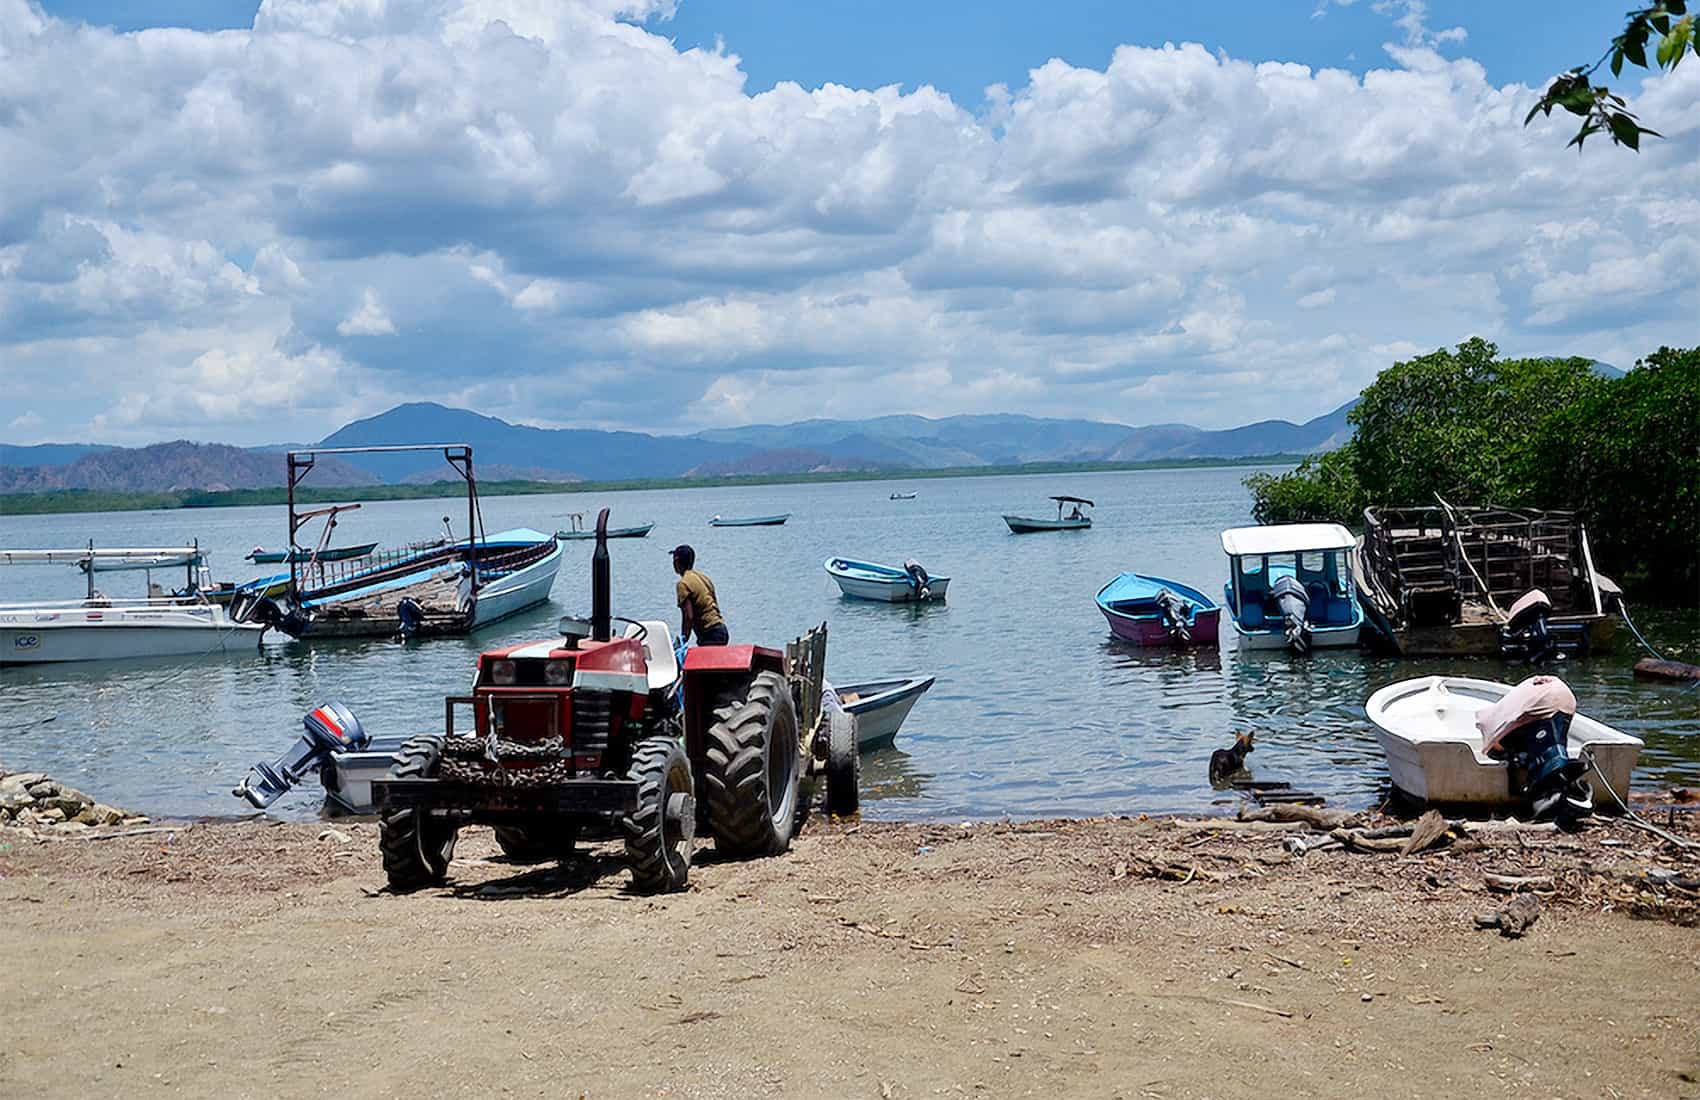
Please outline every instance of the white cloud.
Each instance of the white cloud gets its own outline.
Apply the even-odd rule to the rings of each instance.
[[[345,336],[393,335],[398,331],[380,301],[374,288],[368,287],[363,291],[360,303],[352,313],[335,327],[337,332]]]
[[[34,436],[146,441],[217,419],[238,443],[318,436],[344,419],[424,391],[530,421],[669,429],[793,415],[1006,411],[1227,425],[1247,420],[1246,386],[1256,387],[1258,414],[1305,419],[1352,393],[1403,349],[1429,350],[1480,333],[1515,354],[1583,350],[1619,361],[1663,343],[1687,343],[1700,302],[1699,65],[1648,79],[1635,107],[1666,136],[1636,157],[1592,141],[1579,158],[1558,120],[1521,125],[1536,90],[1492,84],[1418,1],[1381,0],[1398,33],[1383,67],[1361,74],[1231,58],[1196,45],[1118,48],[1102,71],[1049,61],[972,113],[934,89],[779,86],[751,95],[735,53],[674,48],[661,24],[617,21],[617,11],[665,18],[670,4],[525,0],[265,0],[250,32],[115,32],[55,21],[20,0],[1,0],[0,354],[15,407],[35,410]],[[467,376],[468,362],[500,363],[500,375]]]

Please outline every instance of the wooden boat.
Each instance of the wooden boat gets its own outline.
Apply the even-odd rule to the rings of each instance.
[[[1115,636],[1138,645],[1155,646],[1189,645],[1214,646],[1218,644],[1220,607],[1198,590],[1171,580],[1125,571],[1105,585],[1098,593],[1096,602]]]
[[[916,499],[919,493],[911,491],[912,492],[891,492],[889,499],[895,501]]]
[[[783,525],[791,516],[791,512],[773,515],[736,518],[724,518],[718,514],[711,518],[709,525],[715,527],[737,527],[770,526]]]
[[[1529,591],[1540,590],[1552,606],[1544,625],[1557,647],[1573,657],[1611,646],[1619,620],[1608,611],[1621,594],[1615,584],[1594,569],[1585,525],[1575,513],[1441,505],[1366,508],[1357,579],[1378,638],[1392,651],[1403,656],[1500,656],[1517,644],[1506,629],[1512,605]]]
[[[1428,676],[1396,682],[1375,692],[1365,705],[1366,714],[1375,725],[1394,786],[1415,800],[1434,803],[1503,806],[1514,804],[1507,763],[1485,755],[1475,716],[1511,692],[1511,684],[1463,677]],[[1566,749],[1571,759],[1582,759],[1585,746],[1597,763],[1599,774],[1589,773],[1596,791],[1595,808],[1608,811],[1618,808],[1614,799],[1599,787],[1601,774],[1618,796],[1626,799],[1642,741],[1579,713],[1571,720]]]
[[[910,678],[865,682],[840,686],[835,689],[846,711],[856,717],[858,749],[865,751],[892,742],[916,702],[935,682],[934,677]]]
[[[257,547],[244,558],[257,564],[277,564],[286,562],[307,563],[314,561],[340,561],[368,556],[375,550],[378,544],[374,542],[355,546],[317,550],[298,548],[287,551],[266,551]]]
[[[556,538],[563,541],[586,540],[594,540],[597,533],[593,530],[585,530],[582,525],[582,513],[573,513],[572,517],[574,521],[572,529],[557,530]],[[610,539],[625,538],[645,538],[652,531],[655,523],[607,530],[606,537]]]
[[[1082,511],[1082,506],[1089,508],[1095,506],[1092,500],[1070,496],[1052,496],[1051,500],[1057,502],[1057,515],[1054,519],[1026,517],[1006,514],[1002,517],[1012,533],[1030,533],[1047,531],[1088,529],[1092,526],[1091,516]],[[1068,515],[1064,516],[1064,507],[1073,505]]]
[[[944,601],[950,577],[931,575],[914,562],[909,562],[902,568],[842,558],[826,559],[824,567],[846,597],[893,603],[916,602],[931,600]]]
[[[290,541],[308,518],[349,507],[298,513],[295,508],[295,489],[320,455],[398,451],[439,451],[466,484],[468,538],[445,537],[342,562],[314,561],[310,568],[291,560],[289,590],[278,600],[251,594],[237,596],[231,605],[234,618],[259,622],[298,638],[403,636],[413,638],[464,634],[547,600],[560,563],[561,549],[558,538],[525,527],[490,535],[482,533],[470,447],[461,443],[320,449],[287,453]]]
[[[200,597],[200,585],[207,583],[206,555],[195,546],[166,548],[96,549],[91,542],[87,548],[0,551],[0,565],[75,564],[87,577],[86,597],[81,600],[0,604],[0,665],[200,655],[255,647],[262,628],[233,620],[224,607]],[[112,599],[95,588],[96,573],[139,570],[148,573],[146,598]],[[181,592],[166,595],[151,579],[151,569],[185,568],[188,583]]]
[[[1355,540],[1346,528],[1337,524],[1297,524],[1234,528],[1222,533],[1221,543],[1230,560],[1230,577],[1225,586],[1225,602],[1241,646],[1250,649],[1290,648],[1301,653],[1311,648],[1356,646],[1365,616],[1357,598],[1351,561]]]

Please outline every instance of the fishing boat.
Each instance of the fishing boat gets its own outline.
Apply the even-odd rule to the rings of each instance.
[[[340,561],[368,556],[375,550],[378,544],[374,542],[355,546],[314,550],[298,548],[287,551],[266,551],[258,547],[245,556],[245,560],[260,564],[277,564],[285,562],[308,563],[315,561]]]
[[[908,500],[917,499],[918,493],[913,491],[909,492],[897,492],[893,491],[890,495],[889,499],[893,501]]]
[[[1293,524],[1235,528],[1222,532],[1221,543],[1230,560],[1230,577],[1224,588],[1227,607],[1241,647],[1251,649],[1290,649],[1302,653],[1312,648],[1356,646],[1365,616],[1357,598],[1351,561],[1355,540],[1346,527],[1336,524]]]
[[[1487,754],[1478,718],[1513,692],[1512,685],[1480,679],[1437,675],[1404,680],[1382,688],[1369,697],[1365,709],[1376,730],[1395,788],[1418,802],[1505,807],[1523,800],[1513,789],[1510,762]],[[1595,807],[1604,811],[1618,808],[1613,796],[1598,788],[1602,778],[1617,796],[1626,800],[1642,741],[1579,713],[1569,718],[1563,749],[1570,760],[1584,764],[1595,789]]]
[[[87,576],[86,597],[80,601],[0,603],[0,665],[195,655],[254,647],[262,628],[234,621],[225,608],[200,597],[200,586],[209,582],[205,554],[196,545],[166,548],[96,549],[92,542],[85,548],[0,550],[0,565],[74,565]],[[114,599],[96,589],[95,574],[137,570],[146,573],[146,598]],[[186,587],[169,594],[152,581],[151,570],[177,568],[186,570]]]
[[[1029,533],[1047,531],[1088,529],[1092,526],[1092,518],[1082,509],[1094,507],[1094,502],[1088,499],[1071,496],[1053,496],[1049,498],[1057,503],[1057,515],[1054,519],[1028,517],[1006,514],[1002,517],[1012,533]],[[1065,507],[1069,508],[1068,515],[1063,514]]]
[[[1168,579],[1131,572],[1122,572],[1097,593],[1096,602],[1116,637],[1139,645],[1152,646],[1186,645],[1215,646],[1218,642],[1220,607],[1198,590]]]
[[[902,568],[875,563],[835,557],[826,560],[824,567],[846,597],[893,603],[944,600],[950,577],[931,575],[915,561],[907,561]]]
[[[465,634],[547,600],[562,557],[558,538],[529,528],[516,528],[490,535],[483,533],[470,447],[462,443],[376,447],[331,448],[287,453],[290,542],[301,523],[317,513],[297,514],[294,490],[319,455],[400,451],[439,451],[466,484],[468,537],[431,540],[345,562],[313,561],[311,570],[292,560],[289,589],[277,599],[250,594],[240,595],[231,603],[233,617],[260,622],[301,639],[400,636],[414,638]]]
[[[773,515],[736,518],[725,518],[717,514],[710,519],[709,525],[715,527],[738,527],[771,526],[783,525],[791,516],[791,512]]]
[[[1358,578],[1359,589],[1378,639],[1402,656],[1504,656],[1527,660],[1530,641],[1512,626],[1519,600],[1538,591],[1546,605],[1539,624],[1537,644],[1572,657],[1610,647],[1618,625],[1610,607],[1622,595],[1615,583],[1594,569],[1586,526],[1574,512],[1441,505],[1366,508]]]
[[[563,541],[594,540],[597,534],[594,529],[585,529],[583,523],[584,513],[569,513],[572,523],[571,529],[564,529],[556,531],[556,538]],[[645,538],[653,529],[654,523],[611,529],[606,532],[606,537],[610,539],[623,538]]]
[[[864,751],[891,743],[917,701],[936,682],[933,677],[908,678],[865,682],[840,686],[834,688],[845,710],[856,717],[858,749]]]

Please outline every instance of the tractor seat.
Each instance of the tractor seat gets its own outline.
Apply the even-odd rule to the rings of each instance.
[[[667,689],[678,679],[679,673],[675,651],[670,631],[666,623],[655,620],[643,620],[640,625],[646,632],[643,643],[648,674],[648,683],[650,691],[659,691]],[[624,632],[625,637],[635,637],[639,632],[638,624],[627,623]]]

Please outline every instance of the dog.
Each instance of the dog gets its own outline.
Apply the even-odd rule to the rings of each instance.
[[[1245,769],[1245,756],[1254,749],[1254,733],[1248,732],[1237,735],[1234,745],[1230,748],[1214,750],[1209,761],[1209,777],[1212,785],[1218,787],[1226,786],[1232,777]]]

